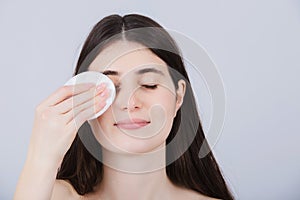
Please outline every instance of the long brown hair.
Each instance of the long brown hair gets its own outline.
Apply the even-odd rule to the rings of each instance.
[[[158,23],[147,17],[137,14],[132,14],[121,16],[114,14],[104,18],[95,25],[88,36],[82,48],[77,64],[74,75],[88,70],[88,66],[101,50],[108,44],[104,43],[115,35],[119,34],[128,41],[137,42],[147,47],[156,55],[162,59],[165,63],[184,77],[186,81],[190,82],[181,57],[180,51],[172,37]],[[185,152],[177,159],[166,166],[166,172],[169,179],[176,185],[190,189],[211,197],[229,200],[234,199],[228,188],[217,163],[209,146],[205,137],[197,110],[194,96],[191,88],[187,83],[186,94],[189,98],[185,98],[182,106],[188,109],[189,115],[197,126],[188,127],[195,130],[195,134],[191,143]],[[70,148],[67,152],[63,160],[57,175],[57,179],[61,179],[68,180],[72,185],[79,195],[83,195],[93,191],[94,187],[101,182],[103,175],[103,164],[89,152],[77,134],[77,135]],[[182,108],[180,108],[177,113],[174,119],[172,128],[166,142],[167,145],[173,140],[177,133],[182,127]],[[89,124],[86,121],[77,132],[85,132],[85,136],[89,136],[98,148],[101,155],[101,147],[94,138]],[[125,31],[148,27],[155,27],[160,28],[159,31],[147,31],[142,34],[136,32],[130,33]],[[167,146],[166,155],[166,160],[169,161],[173,159],[174,149]],[[201,145],[205,146],[209,153],[204,157],[200,159],[198,155]],[[179,79],[171,69],[170,73],[176,88]],[[153,48],[157,46],[163,46],[171,51]],[[178,141],[175,145],[179,148],[183,141]]]

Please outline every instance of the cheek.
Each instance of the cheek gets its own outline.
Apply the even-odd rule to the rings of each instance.
[[[103,138],[105,134],[106,137],[110,135],[109,132],[110,134],[113,130],[115,121],[114,120],[113,112],[112,111],[112,107],[110,106],[102,115],[97,118],[95,122],[97,123],[97,129],[95,129],[94,135],[100,144],[102,144],[104,140],[105,141],[107,140]]]
[[[113,125],[114,121],[113,119],[114,119],[113,113],[112,111],[112,107],[110,106],[102,115],[97,118],[98,123],[100,124],[103,129],[104,129],[109,125]]]
[[[175,106],[176,98],[174,94],[172,92],[168,91],[164,91],[160,93],[159,93],[154,100],[155,103],[153,104],[160,105],[164,111],[165,116],[168,118],[172,118],[172,117],[174,114],[175,110]]]
[[[153,130],[159,130],[161,137],[165,138],[168,136],[172,126],[175,115],[176,107],[175,102],[176,102],[174,94],[168,91],[163,91],[156,96],[152,98],[153,99],[148,98],[149,104],[149,108],[148,112],[151,117],[151,119],[154,123],[153,124]]]
[[[98,116],[97,121],[103,131],[99,131],[95,136],[102,146],[117,152],[120,151],[116,147],[123,149],[130,152],[147,152],[152,150],[163,143],[168,136],[172,126],[175,110],[175,103],[176,99],[174,94],[168,90],[159,90],[159,91],[142,95],[144,99],[140,99],[142,108],[138,114],[141,116],[150,117],[151,114],[153,124],[149,130],[149,134],[158,133],[154,135],[156,136],[146,140],[144,139],[135,139],[125,134],[114,126],[113,125],[117,117],[113,110],[118,109],[114,103],[109,109],[99,117]]]
[[[141,102],[143,112],[147,110],[147,114],[150,114],[151,110],[152,107],[153,109],[153,106],[158,106],[161,111],[166,118],[172,118],[175,112],[176,108],[176,99],[175,94],[166,89],[163,89],[155,93],[152,93],[144,94],[142,99],[140,100]],[[103,129],[109,125],[113,125],[117,117],[115,112],[114,114],[115,106],[117,105],[112,104],[107,110],[107,111],[97,118],[98,123],[102,125]],[[144,113],[139,113],[142,114],[146,114]]]

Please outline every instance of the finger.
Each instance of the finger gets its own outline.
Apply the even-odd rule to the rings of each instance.
[[[85,111],[86,110],[91,113],[91,116],[98,112],[103,108],[102,106],[105,102],[109,95],[109,93],[106,89],[102,94],[104,95],[102,96],[99,95],[74,108],[67,113],[65,114],[67,119],[65,120],[68,122],[69,122],[78,116],[80,113]]]
[[[82,104],[92,99],[101,94],[105,90],[106,86],[104,83],[102,84],[100,84],[98,88],[98,85],[96,91],[94,87],[93,87],[90,89],[74,96],[65,100],[58,104],[54,106],[56,111],[61,114],[64,114],[68,112],[73,108],[77,107]]]
[[[59,88],[43,102],[41,103],[47,106],[53,106],[59,103],[69,97],[73,95],[79,94],[89,89],[94,86],[96,85],[92,83],[82,83],[84,84],[79,84],[73,85],[63,86]]]
[[[69,121],[66,126],[67,128],[71,133],[72,134],[76,133],[78,130],[87,119],[91,118],[94,114],[98,112],[105,107],[106,103],[104,100],[103,102],[102,102],[94,107],[95,106],[90,106],[90,107],[77,114],[77,116],[76,116]],[[72,112],[71,112],[67,114],[72,114]]]

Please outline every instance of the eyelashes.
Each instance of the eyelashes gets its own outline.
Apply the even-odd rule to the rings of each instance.
[[[141,85],[141,86],[147,89],[153,90],[157,88],[159,86],[156,84],[152,85],[148,85],[145,84]],[[115,85],[116,91],[119,91],[121,89],[120,86],[121,85]]]
[[[144,87],[148,89],[156,89],[157,87],[156,83],[155,85],[142,85],[142,87]]]

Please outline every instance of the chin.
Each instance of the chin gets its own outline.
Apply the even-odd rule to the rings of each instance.
[[[110,141],[98,140],[102,147],[109,151],[122,154],[134,154],[145,153],[149,153],[164,146],[165,142],[166,141],[157,141],[156,142],[154,138],[148,139],[137,139],[126,135],[125,137],[124,135],[119,137],[109,138]]]
[[[127,154],[134,154],[145,153],[149,153],[153,151],[164,144],[165,143],[158,144],[154,144],[149,140],[143,140],[135,141],[137,140],[132,141],[128,140],[130,141],[122,142],[123,143],[116,142],[115,145],[116,146],[118,147],[118,153]]]
[[[148,138],[137,138],[126,134],[121,130],[115,126],[110,127],[106,126],[104,131],[98,132],[99,133],[96,137],[101,146],[107,150],[113,152],[123,154],[130,154],[149,153],[153,151],[155,151],[164,147],[165,146],[165,142],[168,135],[169,134],[165,134],[165,133],[170,130],[161,130],[156,136]]]

